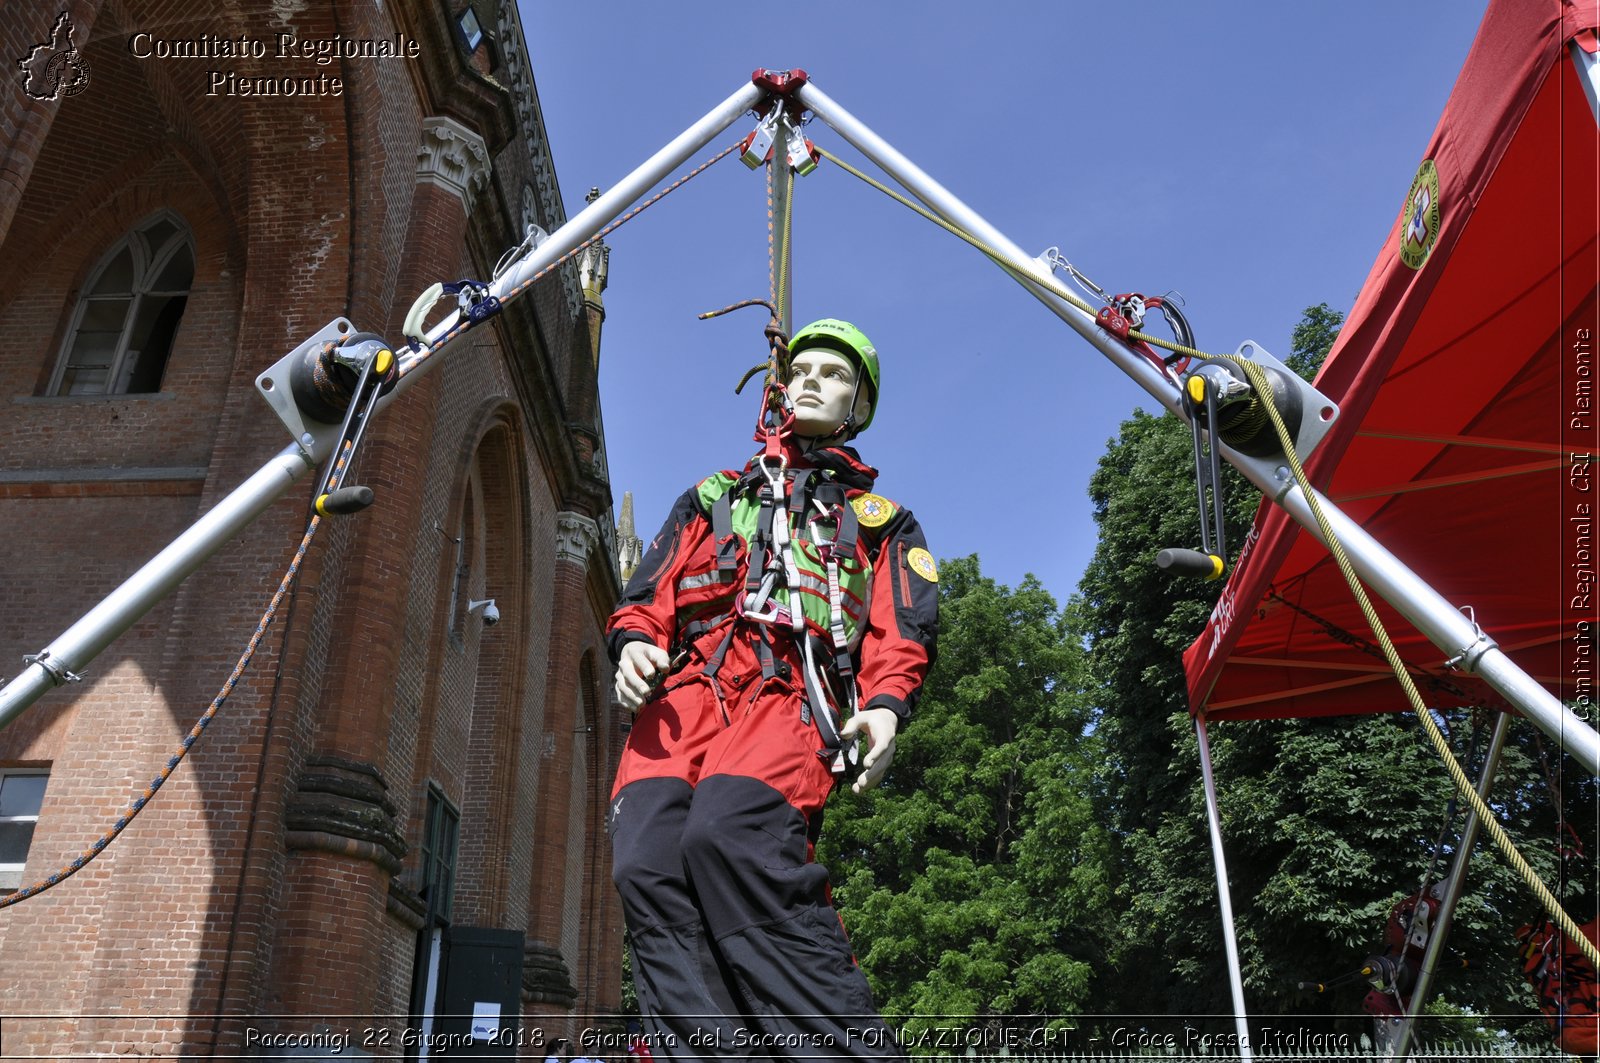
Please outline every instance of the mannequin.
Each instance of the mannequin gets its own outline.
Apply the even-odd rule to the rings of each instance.
[[[783,394],[786,418],[744,470],[715,473],[681,496],[635,573],[608,628],[618,703],[637,713],[615,782],[608,823],[613,845],[613,873],[631,935],[641,1015],[655,1058],[900,1058],[831,905],[826,871],[812,859],[826,797],[849,777],[859,744],[867,746],[850,786],[859,794],[880,784],[893,761],[898,727],[912,710],[933,657],[937,630],[937,572],[911,511],[871,492],[877,474],[845,443],[872,422],[878,396],[878,353],[854,325],[827,318],[796,332]]]

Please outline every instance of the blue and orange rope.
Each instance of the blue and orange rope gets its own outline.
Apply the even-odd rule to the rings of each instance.
[[[321,515],[313,514],[297,550],[253,634],[231,673],[207,708],[173,752],[165,765],[142,792],[131,800],[122,815],[90,846],[72,861],[40,880],[0,899],[0,909],[37,895],[74,875],[98,856],[127,828],[173,774],[237,686],[270,627],[280,605],[291,589],[313,539],[323,519]],[[330,482],[330,489],[335,486],[345,470],[350,457],[350,445],[347,440],[345,451],[340,455]]]

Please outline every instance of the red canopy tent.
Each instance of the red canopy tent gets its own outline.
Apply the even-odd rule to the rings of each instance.
[[[1495,0],[1490,6],[1397,220],[1316,382],[1341,408],[1341,417],[1307,465],[1314,484],[1446,599],[1467,607],[1509,656],[1557,696],[1579,701],[1578,715],[1592,718],[1600,695],[1594,635],[1600,630],[1600,332],[1596,301],[1600,186],[1594,64],[1600,0]],[[1184,656],[1192,710],[1211,720],[1397,711],[1408,707],[1330,556],[1279,508],[1264,502],[1244,551],[1205,630]],[[1444,655],[1387,606],[1378,607],[1429,704],[1504,703],[1485,684],[1444,667]]]

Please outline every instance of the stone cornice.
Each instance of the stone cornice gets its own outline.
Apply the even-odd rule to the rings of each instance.
[[[557,512],[557,560],[569,561],[586,566],[591,552],[601,539],[598,525],[593,519],[572,511]]]
[[[550,1004],[570,1009],[577,1001],[578,991],[572,983],[570,971],[559,950],[539,942],[525,943],[522,976],[522,997],[525,1002]]]
[[[330,852],[376,863],[393,874],[399,871],[407,846],[396,823],[397,810],[387,796],[387,787],[375,766],[331,756],[310,757],[285,808],[285,846],[289,849],[306,849]]]
[[[448,117],[435,116],[423,119],[422,136],[418,150],[417,181],[436,184],[456,195],[469,215],[475,195],[487,186],[490,176],[490,160],[488,150],[482,138],[462,124]]]
[[[525,38],[515,4],[502,1],[498,6],[497,23],[499,45],[505,68],[504,78],[510,93],[531,166],[536,195],[548,231],[553,232],[567,221],[552,154],[544,129],[544,123],[530,66],[525,50]],[[571,316],[576,319],[584,302],[576,267],[570,262],[560,269],[563,289]]]

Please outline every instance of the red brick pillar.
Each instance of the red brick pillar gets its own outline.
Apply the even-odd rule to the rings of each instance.
[[[580,877],[577,895],[568,896],[569,867],[575,861],[585,861],[588,839],[570,834],[574,782],[573,737],[578,730],[579,664],[592,623],[587,592],[589,555],[599,540],[598,528],[592,518],[565,510],[557,514],[557,554],[554,566],[550,658],[546,675],[545,722],[547,756],[540,771],[538,812],[535,821],[534,867],[529,896],[527,962],[525,973],[525,1027],[557,1028],[561,1017],[570,1016],[579,998],[572,966],[588,961],[579,953],[587,937],[572,921],[587,919]],[[604,786],[590,777],[581,800],[603,800]],[[586,718],[584,726],[594,726],[598,721]]]
[[[388,913],[389,886],[408,848],[404,817],[388,787],[410,781],[413,765],[389,763],[388,735],[396,693],[397,666],[408,607],[409,571],[423,524],[423,488],[434,438],[439,384],[436,370],[409,388],[384,411],[360,457],[357,480],[375,490],[378,504],[360,515],[341,575],[323,582],[324,593],[338,595],[328,635],[330,649],[315,718],[313,748],[303,761],[285,810],[286,873],[284,915],[274,953],[276,974],[269,1010],[281,1015],[373,1015],[405,1010],[405,1000],[393,1000],[388,960],[396,925]],[[452,270],[463,268],[467,213],[474,195],[487,181],[488,155],[481,138],[451,119],[426,119],[402,267],[394,289],[406,300]],[[398,327],[405,305],[391,312],[389,341],[399,343]]]

